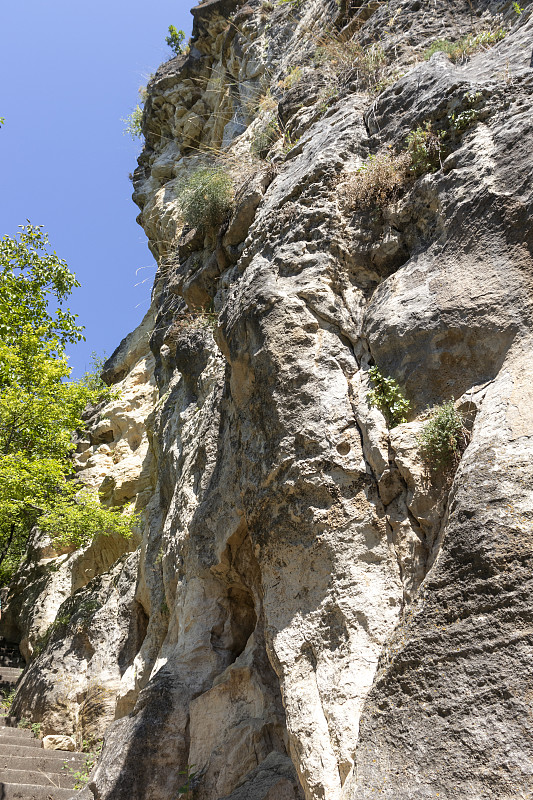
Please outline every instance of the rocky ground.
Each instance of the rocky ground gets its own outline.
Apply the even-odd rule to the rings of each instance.
[[[531,375],[532,223],[532,6],[486,0],[365,2],[208,0],[195,8],[191,52],[163,64],[148,85],[143,125],[146,143],[134,176],[134,199],[158,265],[151,311],[106,364],[105,378],[122,392],[108,407],[95,410],[76,457],[80,477],[112,504],[132,502],[143,512],[143,527],[130,542],[101,537],[82,551],[58,554],[38,534],[11,592],[2,628],[29,660],[13,712],[43,723],[43,733],[104,741],[103,753],[83,795],[89,800],[168,800],[189,789],[196,800],[396,800],[529,798],[533,793],[530,686],[533,397]],[[405,152],[410,133],[434,131],[442,147],[437,157],[379,203],[354,201],[353,182],[370,155]],[[214,162],[233,178],[236,202],[222,226],[184,228],[180,192],[197,167]],[[452,400],[466,425],[461,456],[450,469],[431,471],[421,457],[420,437],[432,406]],[[371,402],[373,366],[399,383],[411,405],[405,422],[393,426]],[[478,47],[455,61],[441,51],[424,58],[435,40],[457,41],[478,36]]]

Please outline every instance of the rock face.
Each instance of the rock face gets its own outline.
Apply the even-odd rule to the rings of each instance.
[[[187,791],[197,800],[328,800],[526,797],[533,789],[533,750],[530,729],[532,469],[533,414],[531,350],[532,260],[532,4],[433,0],[356,3],[304,0],[280,3],[208,0],[195,8],[191,52],[162,65],[149,84],[143,124],[146,143],[133,179],[140,220],[159,263],[151,313],[106,365],[105,379],[123,386],[122,399],[97,412],[79,460],[82,480],[105,490],[112,504],[134,500],[144,509],[142,539],[135,552],[110,552],[98,541],[86,552],[53,557],[53,574],[43,552],[31,553],[12,592],[6,624],[30,657],[34,633],[56,616],[49,642],[26,671],[13,711],[44,722],[44,733],[99,739],[105,733],[102,755],[83,794],[90,800],[165,800]],[[350,205],[345,187],[369,155],[405,149],[408,134],[432,129],[443,144],[438,158],[380,204]],[[236,193],[233,208],[220,228],[184,229],[178,194],[196,168],[216,160],[233,177]],[[422,461],[419,437],[431,406],[451,400],[467,422],[469,442],[454,470],[431,473]],[[383,414],[369,402],[371,366],[399,382],[412,406],[407,422],[388,428]],[[464,40],[479,44],[456,63],[440,51],[425,61],[424,52],[434,40]],[[29,606],[49,609],[40,621],[14,622]]]

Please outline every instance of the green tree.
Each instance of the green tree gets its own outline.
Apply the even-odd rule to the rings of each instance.
[[[185,48],[183,47],[183,43],[185,39],[185,34],[183,30],[177,30],[174,25],[170,25],[168,29],[169,33],[165,40],[167,45],[169,46],[176,56],[181,55],[185,52]]]
[[[76,494],[79,488],[72,480],[72,432],[83,427],[82,413],[86,405],[110,397],[110,391],[100,379],[89,380],[87,376],[76,382],[69,381],[70,371],[64,349],[66,344],[83,339],[82,327],[77,324],[77,316],[62,305],[78,282],[63,260],[50,250],[48,239],[40,228],[27,224],[15,238],[4,236],[0,241],[0,582],[7,582],[24,553],[30,529],[43,514],[50,513],[59,504],[70,507],[76,517]]]

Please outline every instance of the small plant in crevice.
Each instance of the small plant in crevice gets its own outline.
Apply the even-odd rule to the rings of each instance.
[[[185,330],[216,329],[218,318],[218,313],[211,308],[205,308],[193,306],[191,308],[180,313],[173,323],[168,335],[170,338],[174,338],[180,333]]]
[[[193,800],[194,794],[194,790],[199,774],[198,770],[194,770],[195,765],[194,764],[188,765],[186,769],[177,773],[181,776],[187,777],[182,786],[178,787],[178,795],[185,798],[185,800]]]
[[[0,707],[4,715],[9,715],[10,710],[15,698],[16,694],[16,689],[12,689],[10,690],[0,690]]]
[[[388,428],[392,428],[399,424],[407,421],[407,415],[411,405],[409,400],[405,396],[402,391],[400,386],[395,379],[389,376],[384,376],[376,365],[369,369],[369,374],[374,388],[369,391],[368,396],[369,403],[380,411],[385,418]]]
[[[456,466],[468,442],[469,434],[461,414],[456,409],[452,399],[432,409],[430,419],[424,426],[418,437],[418,442],[420,454],[428,469],[432,474],[449,472],[452,468]]]
[[[192,174],[178,189],[177,198],[181,215],[185,224],[191,228],[197,228],[204,231],[212,229],[221,224],[229,213],[233,205],[234,189],[232,178],[221,165],[198,167]]]
[[[38,722],[40,723],[32,723],[30,727],[32,732],[36,739],[37,738],[41,738],[42,723]]]
[[[85,764],[77,769],[72,768],[65,762],[62,769],[67,770],[75,781],[74,790],[82,790],[88,782],[90,774],[101,753],[103,742],[98,740],[94,745],[90,745],[84,740],[82,749],[86,752]]]

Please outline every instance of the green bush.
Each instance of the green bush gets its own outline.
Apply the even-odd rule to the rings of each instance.
[[[452,400],[435,407],[432,411],[430,419],[423,428],[418,438],[420,454],[431,472],[446,471],[456,465],[467,442],[467,432],[464,425],[462,416],[457,411]]]
[[[232,180],[228,173],[220,166],[199,167],[178,192],[178,200],[182,217],[185,224],[192,228],[198,228],[202,230],[212,229],[221,224],[232,207],[234,193]]]
[[[63,546],[73,546],[77,548],[87,545],[98,534],[110,535],[112,533],[117,533],[127,538],[131,537],[133,527],[138,521],[138,515],[128,513],[124,514],[118,509],[112,509],[102,506],[98,499],[85,490],[80,492],[74,497],[67,495],[63,498],[56,501],[51,509],[39,519],[39,527],[50,535],[54,543]]]
[[[437,170],[441,164],[441,155],[443,151],[442,140],[444,135],[442,131],[436,133],[432,131],[430,123],[426,123],[423,127],[419,126],[406,137],[406,150],[411,158],[411,171],[416,177]]]
[[[407,414],[410,408],[410,402],[405,397],[398,383],[391,377],[384,377],[376,365],[369,369],[369,374],[374,387],[368,394],[370,405],[377,407],[386,419],[387,425],[390,428],[407,421]]]

